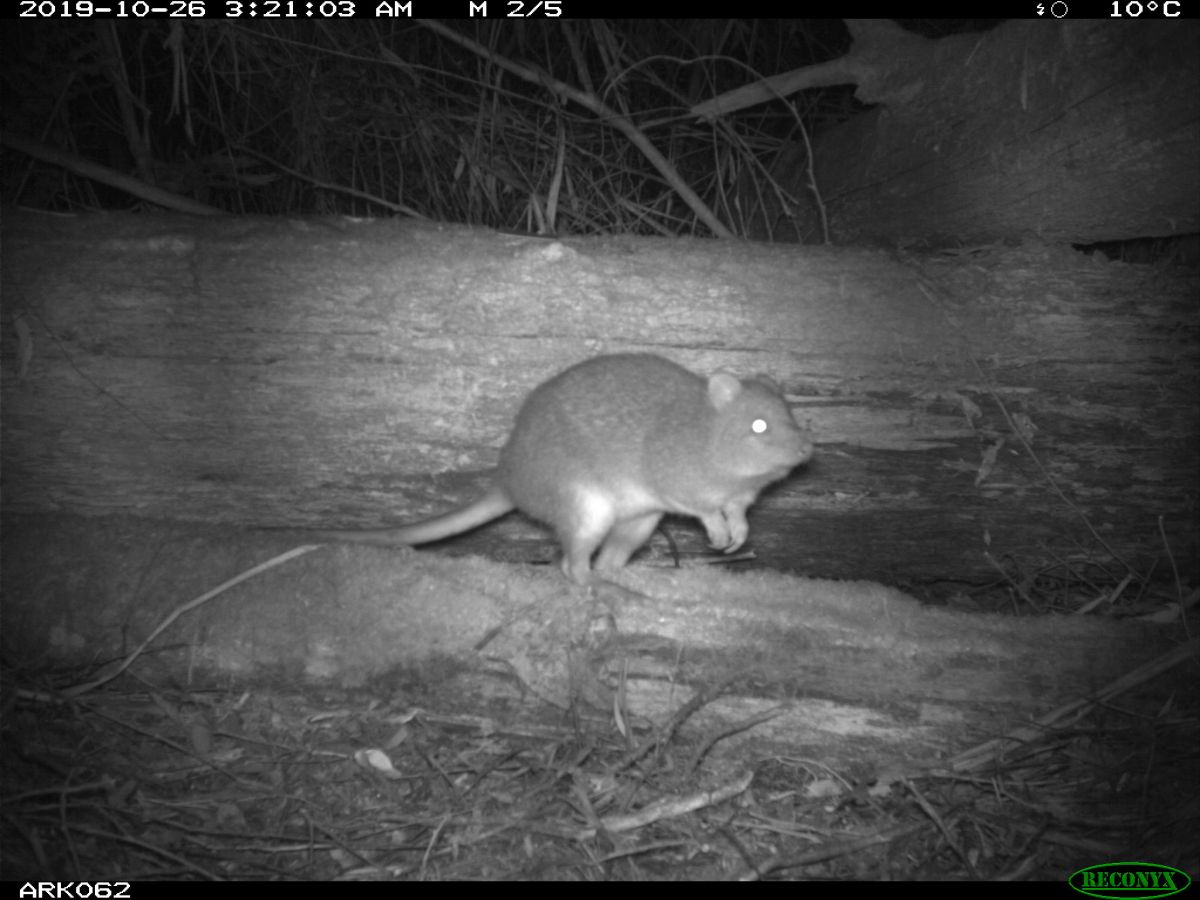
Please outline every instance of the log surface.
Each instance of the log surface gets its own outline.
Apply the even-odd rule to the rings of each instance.
[[[818,442],[815,462],[765,494],[751,516],[751,540],[764,563],[817,576],[879,579],[892,583],[993,579],[995,559],[1030,570],[1079,554],[1146,567],[1163,554],[1159,515],[1178,561],[1195,560],[1198,333],[1194,272],[1130,266],[1035,246],[967,255],[903,258],[872,252],[693,241],[529,239],[459,228],[342,220],[199,220],[142,216],[45,217],[10,212],[4,217],[3,490],[6,510],[120,513],[252,527],[365,527],[411,520],[474,497],[494,462],[519,402],[534,385],[573,362],[603,352],[650,351],[704,373],[767,374],[783,387],[798,420],[810,424]],[[515,557],[543,558],[553,547],[542,530],[512,516],[475,537]],[[683,521],[672,527],[685,550],[704,547],[699,526]]]

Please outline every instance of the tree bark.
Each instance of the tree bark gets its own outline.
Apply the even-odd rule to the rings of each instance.
[[[1169,547],[1181,568],[1194,571],[1196,543],[1197,347],[1194,273],[1102,263],[1074,253],[1034,247],[904,261],[881,253],[695,241],[547,240],[395,222],[223,220],[119,216],[51,217],[9,212],[4,221],[3,486],[5,510],[119,513],[244,526],[363,527],[408,521],[472,498],[486,479],[521,399],[533,386],[568,365],[598,352],[657,352],[700,372],[766,373],[783,386],[798,420],[809,423],[818,441],[815,462],[766,494],[751,516],[751,543],[767,565],[818,576],[877,579],[894,584],[995,580],[997,569],[1061,577],[1150,571]],[[504,546],[507,558],[552,556],[553,540],[515,516],[472,538]],[[671,527],[684,552],[705,546],[696,522]]]
[[[1079,701],[1111,701],[1116,710],[1175,708],[1196,683],[1198,639],[1181,641],[1176,628],[1087,616],[999,616],[932,608],[880,584],[795,579],[767,572],[741,575],[633,566],[618,577],[646,594],[599,618],[582,591],[531,567],[359,546],[322,547],[271,568],[212,597],[215,587],[288,546],[276,534],[248,542],[225,529],[113,516],[100,528],[84,518],[57,515],[19,517],[19,528],[5,528],[5,659],[22,672],[50,661],[84,667],[99,659],[123,659],[186,601],[205,596],[136,658],[136,673],[148,683],[238,684],[366,684],[429,708],[467,709],[505,723],[549,704],[611,715],[616,692],[624,713],[664,725],[701,690],[710,698],[686,727],[725,737],[720,752],[737,748],[753,759],[784,753],[869,772],[899,765],[964,773],[990,769],[1006,755],[1054,738],[1057,728],[1076,728]],[[1146,743],[1163,740],[1157,731],[1141,736]],[[947,757],[982,741],[968,756]],[[993,741],[1019,728],[1016,741]]]

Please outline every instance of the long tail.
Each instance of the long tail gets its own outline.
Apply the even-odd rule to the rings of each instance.
[[[355,531],[334,530],[310,532],[315,540],[341,543],[357,543],[384,546],[403,546],[424,544],[468,531],[509,512],[516,508],[500,486],[493,486],[480,498],[465,506],[438,516],[409,525],[396,528]]]

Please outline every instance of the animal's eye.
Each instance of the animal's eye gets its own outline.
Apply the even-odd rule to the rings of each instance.
[[[766,421],[761,418],[753,420],[751,427],[752,431],[757,434],[762,434],[767,430],[768,426]]]

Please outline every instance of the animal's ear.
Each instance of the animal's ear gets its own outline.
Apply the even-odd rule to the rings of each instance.
[[[734,376],[725,372],[719,372],[708,378],[708,393],[711,404],[718,410],[722,409],[734,400],[742,391],[742,383]]]

